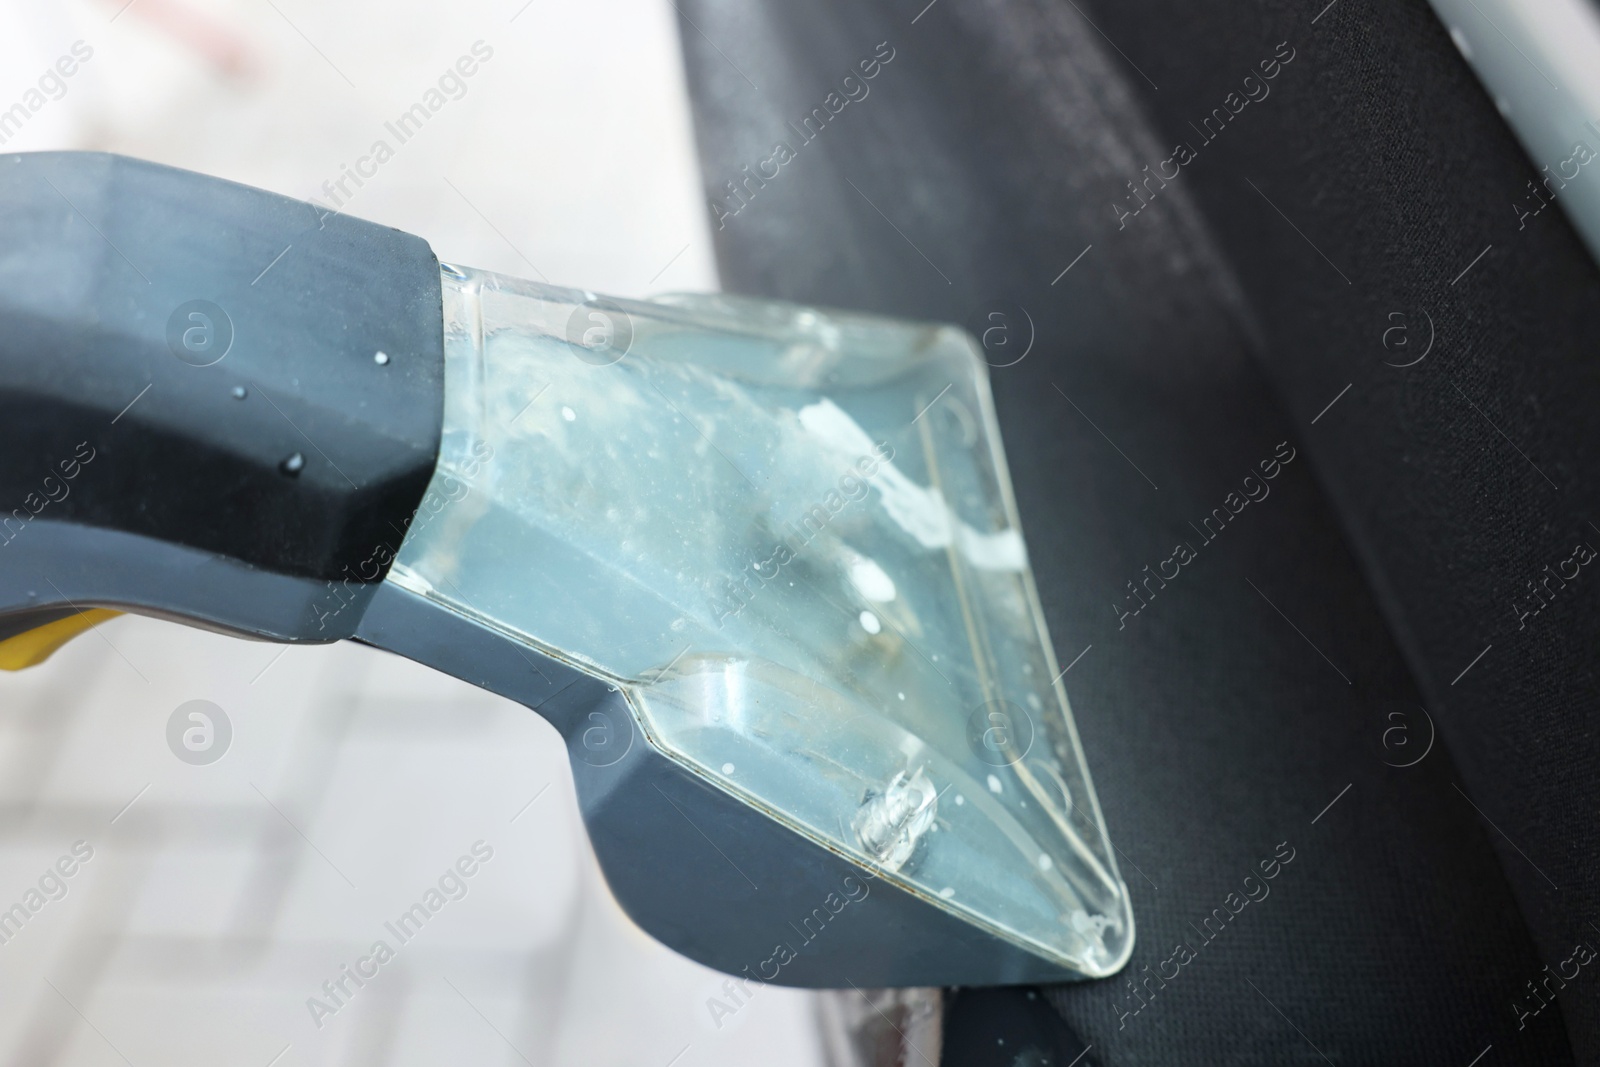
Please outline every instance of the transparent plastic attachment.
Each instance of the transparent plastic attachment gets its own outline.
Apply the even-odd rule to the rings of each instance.
[[[622,687],[649,742],[766,814],[991,933],[1088,977],[1114,973],[1132,951],[1133,923],[1038,606],[982,361],[970,336],[960,330],[725,296],[623,301],[445,266],[446,434],[430,500],[450,502],[415,522],[388,579]]]

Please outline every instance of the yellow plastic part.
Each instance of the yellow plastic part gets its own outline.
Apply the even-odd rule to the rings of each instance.
[[[70,640],[101,622],[118,616],[121,612],[105,609],[89,609],[0,641],[0,669],[14,671],[25,669],[42,663]]]

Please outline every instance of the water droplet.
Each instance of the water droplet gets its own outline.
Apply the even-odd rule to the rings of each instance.
[[[900,701],[905,701],[906,697],[903,692],[897,692],[897,696]]]
[[[955,895],[955,890],[951,887],[944,887],[939,892],[939,896],[944,899],[952,899]]]
[[[878,634],[881,630],[881,624],[878,618],[873,612],[863,610],[859,616],[859,622],[863,629],[868,633],[874,635]]]
[[[732,762],[722,764],[722,773],[731,776],[735,770],[735,766]]]
[[[577,416],[575,411],[570,406],[563,406],[561,410],[561,414],[566,421],[571,422],[575,421]]]
[[[989,789],[992,793],[1001,794],[1003,787],[999,778],[993,774],[987,775],[987,784]]]
[[[958,806],[965,806],[965,801],[963,795],[957,794],[955,798],[955,804]]]
[[[247,398],[248,394],[248,390],[245,386],[237,385],[230,390],[231,394],[235,399],[242,400]]]
[[[390,357],[386,352],[379,351],[374,354],[374,362],[381,366],[389,365]]]
[[[864,556],[851,562],[848,573],[850,580],[863,597],[871,601],[886,602],[894,600],[898,592],[893,581],[877,562]]]
[[[1053,862],[1049,856],[1041,853],[1037,860],[1040,870],[1045,871],[1051,870],[1053,866]]]
[[[280,473],[290,477],[297,477],[305,467],[305,458],[302,453],[295,452],[283,460],[279,465]]]

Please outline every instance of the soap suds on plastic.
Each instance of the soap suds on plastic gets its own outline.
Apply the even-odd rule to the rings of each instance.
[[[1026,553],[1019,531],[1012,527],[995,533],[980,533],[957,518],[939,492],[916,484],[891,461],[884,461],[870,480],[879,490],[885,512],[905,532],[927,549],[941,549],[953,546],[973,566],[983,570],[1020,572],[1027,567]],[[869,455],[876,445],[852,417],[827,398],[799,409],[798,418],[804,429],[834,449],[851,456]]]

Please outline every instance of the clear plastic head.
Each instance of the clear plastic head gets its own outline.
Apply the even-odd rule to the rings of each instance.
[[[1132,951],[1133,923],[1044,626],[1011,491],[983,362],[971,337],[957,329],[722,296],[625,301],[445,266],[446,402],[444,442],[430,500],[449,502],[412,524],[389,580],[619,685],[651,742],[723,789],[940,907],[1086,977],[1113,974]]]

